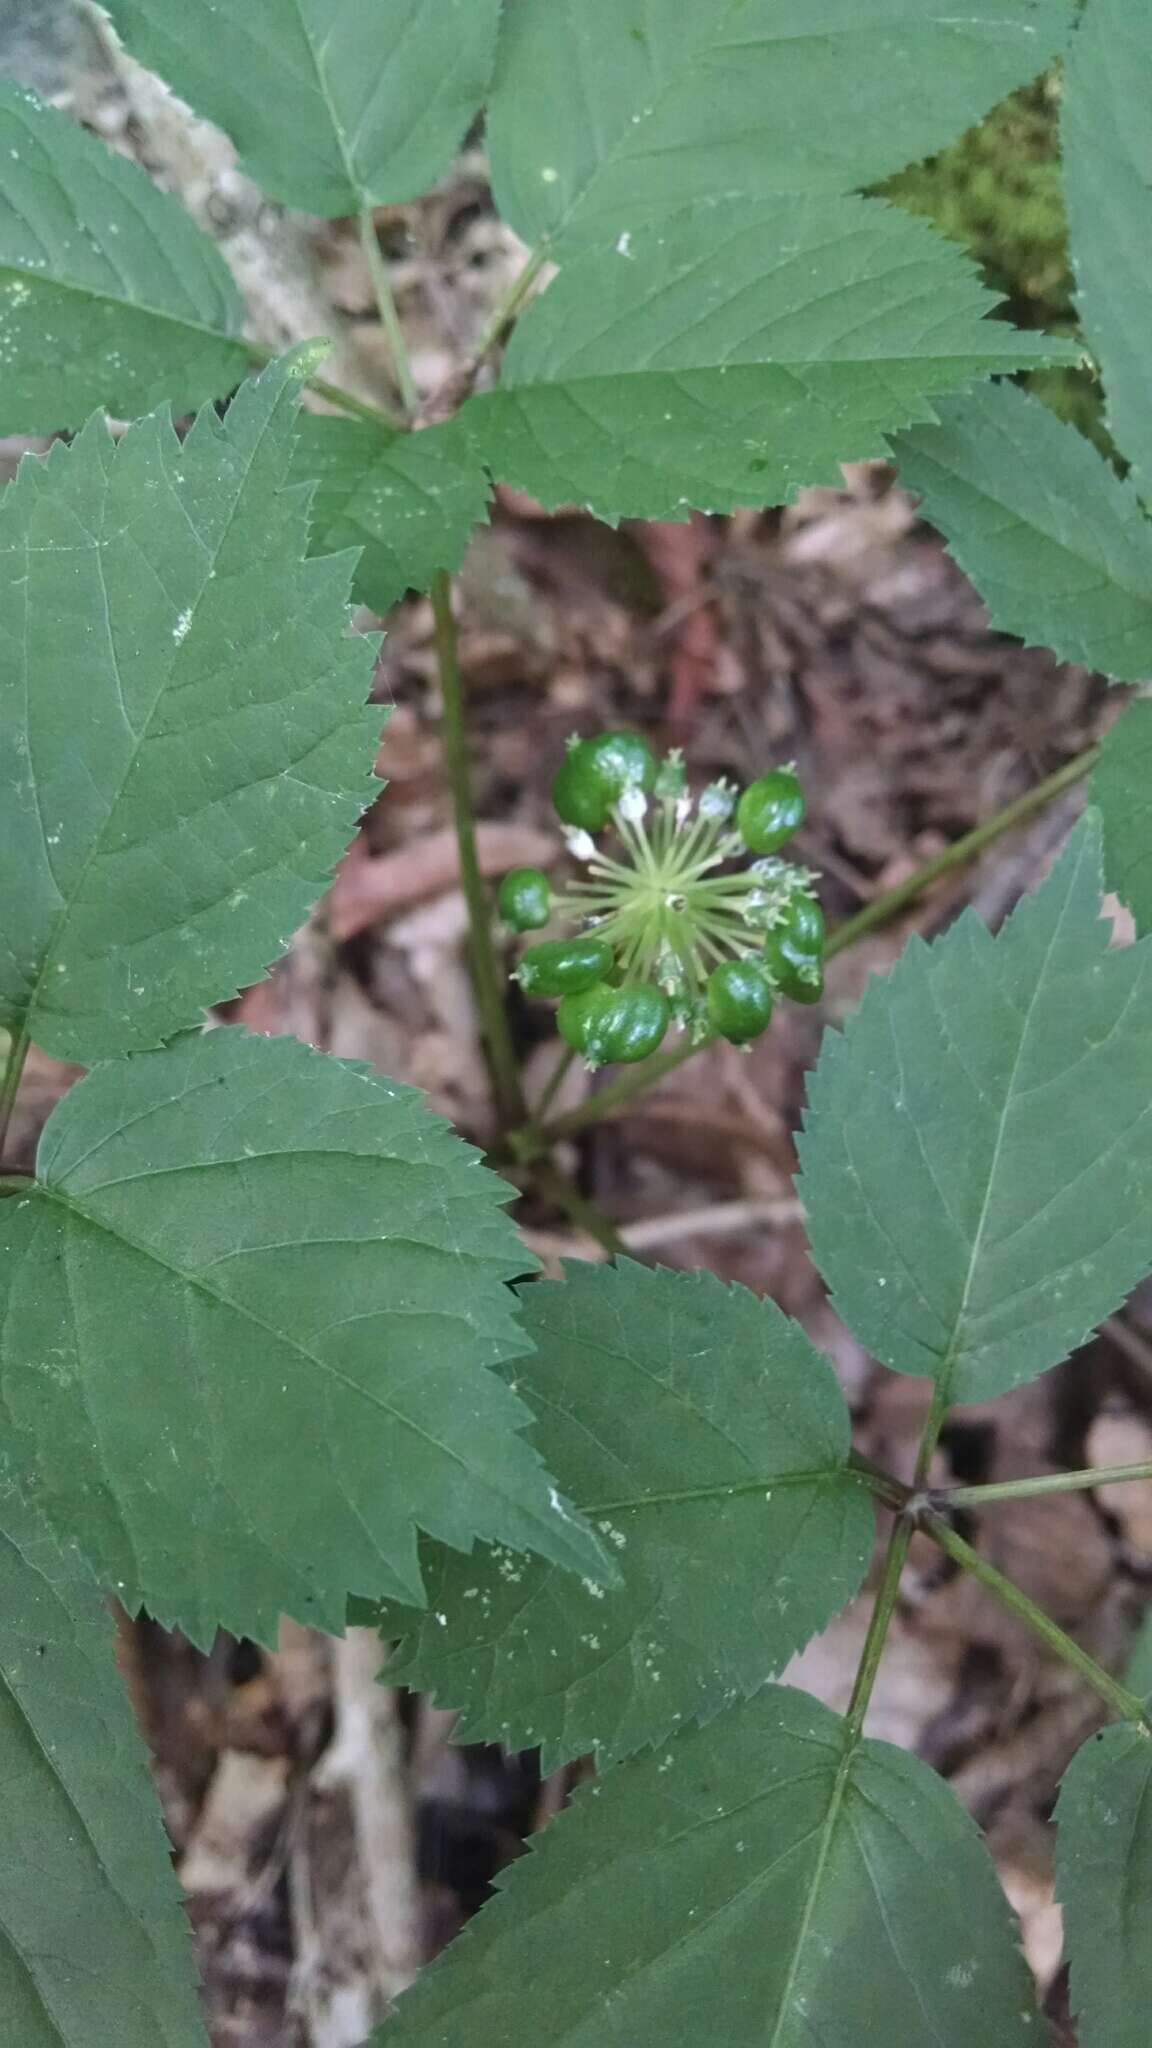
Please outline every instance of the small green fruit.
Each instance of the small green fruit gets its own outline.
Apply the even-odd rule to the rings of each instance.
[[[597,983],[588,988],[565,995],[560,1001],[557,1013],[557,1024],[560,1035],[571,1048],[581,1054],[584,1050],[584,1035],[589,1019],[606,997],[610,996],[615,992],[604,983]]]
[[[603,977],[612,964],[612,949],[605,943],[589,935],[542,942],[528,949],[521,959],[516,976],[524,993],[536,996],[562,996],[589,988]]]
[[[823,952],[825,930],[822,909],[814,898],[800,893],[791,902],[786,919],[767,934],[763,948],[763,962],[768,975],[779,993],[798,1003],[814,1003],[820,999],[824,985]]]
[[[822,956],[825,942],[825,921],[821,906],[813,896],[804,892],[794,896],[789,904],[787,919],[774,930],[786,933],[790,943],[799,952]]]
[[[626,983],[618,987],[595,991],[599,999],[589,1005],[583,1016],[578,1047],[589,1065],[594,1067],[613,1062],[632,1063],[642,1060],[659,1048],[671,1019],[671,1009],[667,997],[654,985],[643,983]]]
[[[511,931],[522,932],[541,928],[547,924],[550,914],[551,894],[548,877],[538,868],[522,867],[511,871],[503,877],[498,889],[497,906],[502,923]]]
[[[746,846],[756,854],[765,855],[774,853],[791,838],[804,819],[806,807],[803,791],[794,770],[782,768],[758,779],[743,792],[736,809],[736,824]]]
[[[560,819],[570,826],[593,833],[603,829],[615,804],[629,789],[650,793],[656,781],[656,763],[646,743],[637,735],[622,731],[604,733],[571,745],[553,784],[553,803]]]
[[[735,959],[722,962],[713,969],[706,986],[709,1018],[715,1031],[734,1044],[745,1044],[759,1036],[769,1024],[773,1007],[773,990],[767,974],[759,962],[749,959]]]

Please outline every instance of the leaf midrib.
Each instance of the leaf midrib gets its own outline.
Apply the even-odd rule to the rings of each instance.
[[[925,391],[932,392],[934,378],[952,379],[958,374],[992,373],[999,367],[1045,368],[1045,361],[1025,354],[1009,340],[1000,349],[994,346],[982,352],[977,346],[939,354],[920,352],[827,357],[770,355],[739,360],[631,367],[572,373],[562,370],[558,376],[532,375],[521,382],[505,381],[479,397],[477,405],[501,398],[518,398],[542,392],[570,392],[587,386],[628,385],[642,379],[676,379],[709,375],[721,381],[737,372],[762,373],[777,370],[800,384],[812,373],[833,373],[856,376],[874,370],[922,371]],[[1005,327],[1004,334],[1011,337],[1016,330]],[[990,331],[997,323],[988,322]]]
[[[980,1262],[1009,1121],[1014,1105],[1016,1083],[1024,1057],[1036,1007],[1045,991],[1045,982],[1053,951],[1062,932],[1068,899],[1066,895],[1060,914],[1054,923],[1020,1025],[1018,1044],[1004,1093],[982,1202],[951,1335],[936,1376],[940,1407],[948,1403],[954,1378],[963,1353],[966,1320]],[[930,981],[934,1005],[936,1001],[935,989]]]
[[[682,66],[669,72],[654,92],[648,107],[634,112],[581,183],[574,186],[569,204],[554,226],[540,236],[534,248],[541,254],[551,253],[578,217],[600,180],[632,154],[629,145],[640,142],[667,100],[719,42],[724,28],[743,8],[747,0],[731,0],[720,20],[709,20],[706,5],[699,10],[707,30],[683,56]],[[774,32],[746,40],[740,47],[758,49],[767,44],[774,51],[789,44],[829,41],[829,32],[801,29],[787,34]],[[851,25],[831,32],[839,39],[850,35],[858,38],[862,31]],[[850,188],[851,172],[845,170],[837,186],[841,191]],[[898,25],[907,25],[907,11],[897,16]],[[938,26],[940,17],[934,17],[929,26]],[[581,0],[570,0],[571,5],[579,6]]]
[[[174,671],[183,650],[183,641],[154,697],[126,759],[123,772],[68,895],[62,901],[45,948],[41,966],[27,998],[22,1020],[29,1029],[38,1012],[45,979],[64,941],[89,874],[101,852],[153,724],[172,687]],[[185,641],[193,633],[197,612],[214,575],[221,554],[244,504],[250,475],[266,437],[278,420],[279,404],[268,413],[251,446],[241,480],[237,483],[234,503],[214,548],[205,551],[199,587],[187,608],[188,623]],[[123,680],[113,638],[111,612],[106,613],[109,652],[121,698],[123,694]],[[107,471],[103,511],[112,489],[115,468],[123,443],[112,450],[111,465]],[[102,586],[104,574],[102,543],[93,543]],[[25,575],[29,574],[31,550],[26,532],[24,549]],[[30,686],[28,659],[24,663],[25,699]],[[43,819],[37,782],[36,803],[38,817]],[[25,624],[31,609],[25,596]],[[186,517],[184,503],[172,492]]]
[[[801,1919],[796,1935],[786,1981],[778,2004],[775,2024],[766,2048],[780,2048],[785,2022],[790,2018],[793,1997],[825,1873],[833,1850],[837,1830],[855,1758],[860,1746],[860,1737],[846,1739],[830,1794],[828,1809],[820,1836],[819,1846],[808,1887]]]
[[[319,96],[329,119],[346,180],[358,206],[365,204],[365,191],[356,173],[343,121],[329,90],[327,75],[319,49],[313,40],[311,29],[299,0],[293,0],[302,36],[311,64]]]
[[[548,1528],[538,1509],[498,1485],[490,1476],[467,1464],[459,1452],[432,1435],[375,1391],[363,1386],[287,1330],[279,1329],[248,1306],[211,1285],[204,1275],[186,1271],[164,1257],[156,1248],[105,1220],[58,1186],[36,1181],[33,1185],[33,1194],[154,1264],[182,1285],[202,1294],[205,1298],[253,1326],[356,1397],[406,1429],[441,1456],[455,1464],[471,1481],[510,1505],[516,1514]]]
[[[553,248],[572,224],[600,179],[628,155],[626,144],[643,136],[648,126],[667,99],[681,84],[683,76],[700,59],[717,36],[721,26],[739,12],[746,0],[730,0],[721,20],[710,20],[708,6],[701,7],[700,16],[706,30],[684,56],[683,70],[673,69],[658,86],[647,111],[641,110],[640,118],[634,122],[630,119],[619,131],[611,145],[592,168],[581,186],[575,187],[567,208],[554,227],[541,236],[537,249],[545,253]],[[581,0],[570,0],[570,4],[579,7]]]
[[[209,326],[199,320],[177,314],[139,299],[118,296],[114,293],[10,263],[0,265],[0,279],[12,279],[29,286],[33,290],[45,287],[72,295],[89,304],[103,304],[163,322],[185,333],[196,333],[218,344],[228,344],[243,352],[245,344],[242,332]]]
[[[699,1502],[720,1502],[726,1499],[752,1495],[769,1496],[779,1488],[817,1486],[832,1481],[847,1480],[866,1490],[866,1476],[846,1463],[832,1464],[812,1470],[794,1471],[736,1482],[717,1482],[697,1488],[649,1494],[630,1499],[618,1499],[581,1506],[579,1511],[588,1517],[615,1513],[622,1514],[650,1508],[674,1507]]]

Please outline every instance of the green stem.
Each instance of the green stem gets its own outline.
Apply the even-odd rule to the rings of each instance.
[[[825,956],[830,959],[891,919],[945,875],[967,863],[1014,826],[1019,824],[1088,774],[1099,756],[1099,747],[1091,747],[915,871],[908,879],[882,894],[857,915],[839,925],[829,936]],[[570,1136],[606,1118],[714,1042],[716,1034],[710,1033],[695,1041],[685,1038],[680,1044],[623,1073],[587,1101],[546,1126],[542,1137],[548,1141]]]
[[[492,943],[490,908],[477,853],[461,676],[449,576],[439,571],[430,586],[442,703],[442,734],[448,779],[452,795],[463,891],[468,912],[470,962],[497,1115],[503,1129],[524,1122],[525,1106],[506,1012],[502,977]]]
[[[1118,1716],[1152,1735],[1152,1719],[1143,1701],[1116,1680],[1053,1621],[1026,1593],[963,1540],[944,1517],[928,1511],[920,1516],[919,1524],[932,1540],[1029,1627],[1046,1646],[1072,1668],[1104,1699]]]
[[[949,1368],[935,1383],[921,1437],[913,1483],[918,1489],[925,1486],[950,1402],[950,1390],[952,1373]]]
[[[360,207],[358,218],[361,245],[367,262],[379,314],[388,342],[394,372],[407,420],[411,422],[419,411],[420,400],[413,378],[407,348],[393,296],[389,274],[379,245],[372,206]]]
[[[896,1521],[891,1533],[872,1612],[846,1715],[846,1744],[850,1749],[859,1741],[882,1656],[887,1634],[897,1602],[900,1582],[913,1531],[913,1524],[901,1516]]]
[[[23,1027],[11,1036],[0,1084],[0,1158],[2,1156],[26,1058],[30,1047],[30,1039],[27,1029]]]
[[[1072,760],[913,872],[904,882],[885,892],[853,917],[840,924],[829,937],[825,956],[830,958],[854,944],[868,932],[887,922],[944,876],[975,859],[988,845],[1040,810],[1060,794],[1088,775],[1100,755],[1099,746],[1090,747]]]
[[[530,254],[524,266],[495,308],[474,352],[474,358],[478,365],[501,338],[523,308],[548,257],[547,248],[539,247]]]
[[[902,1512],[908,1508],[913,1498],[912,1492],[909,1487],[859,1452],[852,1448],[848,1457],[848,1469],[852,1475],[859,1478],[875,1495],[896,1512]]]
[[[564,1211],[572,1220],[614,1257],[630,1257],[628,1246],[611,1221],[595,1202],[583,1196],[574,1183],[555,1166],[546,1154],[533,1167],[532,1180],[538,1192]]]
[[[364,399],[315,375],[311,375],[305,380],[309,388],[340,409],[385,430],[390,438],[403,428],[405,422],[387,408]],[[246,339],[244,345],[250,358],[261,366],[265,366],[277,359],[280,352],[264,345]]]
[[[845,1757],[849,1759],[859,1741],[899,1593],[900,1582],[916,1523],[909,1510],[909,1492],[901,1487],[903,1497],[889,1539],[874,1604],[847,1711],[845,1737]],[[900,1484],[854,1453],[850,1462],[872,1486],[882,1478],[890,1488]],[[922,1432],[917,1464],[930,1462],[933,1421],[931,1411]]]
[[[577,1055],[573,1047],[567,1046],[555,1065],[553,1072],[531,1114],[529,1130],[532,1135],[538,1130],[561,1087]]]
[[[1089,1468],[985,1485],[962,1486],[936,1489],[913,1504],[941,1510],[962,1506],[981,1507],[1003,1501],[1024,1499],[1084,1490],[1108,1484],[1152,1478],[1152,1460],[1110,1467]]]

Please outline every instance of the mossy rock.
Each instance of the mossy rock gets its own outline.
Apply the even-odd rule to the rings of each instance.
[[[1015,325],[1075,336],[1078,330],[1059,157],[1059,121],[1062,79],[1057,66],[995,107],[983,121],[938,155],[906,170],[877,189],[877,194],[910,212],[928,217],[945,235],[964,244],[981,269],[990,288],[1004,298],[1004,313]],[[1023,379],[1049,406],[1115,457],[1103,425],[1100,384],[1090,370],[1037,371]]]

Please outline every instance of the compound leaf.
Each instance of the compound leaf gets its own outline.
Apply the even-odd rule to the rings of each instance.
[[[489,469],[551,506],[576,501],[604,517],[684,518],[690,509],[782,502],[801,485],[840,480],[840,463],[883,453],[886,432],[914,420],[933,419],[933,397],[997,370],[1068,354],[1068,345],[982,317],[994,304],[961,254],[924,225],[875,200],[784,195],[769,205],[739,201],[706,205],[661,225],[623,233],[614,249],[591,251],[567,266],[519,324],[508,349],[500,389],[472,400],[459,417]]]
[[[169,400],[178,413],[228,391],[246,375],[242,303],[220,253],[174,199],[158,190],[143,171],[111,151],[68,118],[10,83],[0,83],[0,357],[0,433],[39,434],[72,426],[98,406],[125,419]]]
[[[1066,1356],[1148,1270],[1152,1192],[1152,1040],[1146,1022],[1152,994],[1152,941],[1110,951],[1109,926],[1100,920],[1099,832],[1091,814],[1076,830],[1050,876],[993,937],[971,911],[931,948],[914,939],[889,977],[872,983],[842,1035],[827,1033],[810,1089],[810,1110],[801,1150],[810,1240],[839,1312],[875,1355],[895,1370],[937,1378],[954,1401],[982,1400],[1029,1379]]]
[[[888,1744],[866,1741],[846,1756],[843,1722],[805,1695],[773,1686],[702,1730],[685,1731],[661,1752],[624,1764],[587,1788],[499,1881],[500,1894],[400,2001],[397,2015],[376,2038],[380,2048],[505,2048],[510,2041],[546,2041],[554,2048],[661,2048],[667,2043],[716,2041],[732,2048],[855,2048],[872,2039],[894,2048],[967,2048],[982,2037],[1002,2048],[1027,2048],[1037,2033],[1031,1986],[1000,1887],[971,1820],[928,1766]]]
[[[582,1571],[613,1575],[599,1545],[562,1503],[521,1431],[529,1412],[488,1369],[524,1348],[507,1284],[527,1260],[500,1206],[508,1190],[404,1088],[298,1045],[226,1029],[184,1036],[172,1048],[96,1068],[54,1111],[41,1142],[36,1181],[0,1203],[0,1322],[5,1338],[0,1394],[8,1455],[57,1531],[73,1532],[104,1585],[205,1642],[217,1623],[268,1642],[282,1610],[322,1627],[341,1629],[349,1590],[420,1602],[416,1528],[466,1549],[476,1537],[530,1547]]]
[[[938,404],[939,425],[916,427],[893,437],[892,448],[904,484],[921,495],[923,516],[942,532],[954,557],[980,590],[996,628],[1127,682],[1152,674],[1152,524],[1144,518],[1133,484],[1119,478],[1088,440],[1014,385],[998,384]]]
[[[1109,425],[1144,497],[1152,496],[1152,375],[1149,370],[1147,340],[1152,321],[1152,135],[1147,114],[1152,101],[1152,39],[1146,0],[1091,0],[1072,39],[1065,79],[1062,120],[1062,156],[1073,266],[1077,278],[1080,322],[1103,371]]]
[[[440,1552],[427,1569],[429,1615],[389,1669],[463,1710],[460,1738],[499,1737],[516,1748],[543,1742],[549,1762],[597,1747],[607,1756],[625,1754],[760,1687],[859,1587],[871,1549],[874,1519],[869,1499],[846,1465],[851,1431],[843,1397],[830,1364],[774,1305],[704,1274],[678,1274],[625,1262],[614,1270],[571,1264],[565,1284],[535,1284],[523,1294],[524,1325],[535,1350],[515,1367],[517,1386],[537,1417],[534,1440],[561,1487],[588,1515],[622,1570],[622,1588],[608,1591],[592,1576],[578,1583],[544,1563],[503,1552],[463,1559]],[[385,1615],[384,1633],[411,1629],[411,1618]]]
[[[357,547],[362,550],[353,581],[353,595],[381,614],[409,590],[426,591],[437,571],[458,569],[473,529],[485,516],[491,486],[455,422],[389,437],[367,422],[301,414],[293,476],[315,481],[311,518],[311,551],[322,554]]]
[[[1133,1726],[1112,1726],[1098,1733],[1080,1749],[1065,1776],[1057,1807],[1057,1894],[1062,1904],[1071,1978],[1071,2000],[1082,2048],[1145,2048],[1152,1997],[1152,1745],[1145,1731]]]
[[[505,9],[489,116],[493,183],[500,211],[527,241],[609,241],[697,202],[723,195],[757,199],[783,192],[841,192],[872,183],[940,147],[1008,92],[1037,73],[1068,32],[1066,0],[1002,0],[957,12],[919,0],[722,0],[692,9],[679,0],[513,0]]]
[[[242,5],[220,7],[217,0],[108,0],[108,11],[134,53],[233,138],[254,178],[275,198],[316,215],[335,216],[418,197],[440,176],[479,109],[489,80],[501,0],[244,0]]]
[[[306,350],[243,387],[222,423],[208,407],[181,443],[165,415],[148,417],[115,444],[95,418],[70,449],[59,443],[44,462],[27,458],[0,504],[0,776],[0,873],[21,879],[0,901],[0,1016],[60,1058],[84,1060],[153,1045],[265,970],[319,894],[370,792],[368,767],[382,715],[366,706],[374,648],[345,632],[348,558],[306,562],[307,491],[284,487],[298,384],[313,359]]]
[[[4,1764],[0,1809],[0,2035],[15,2048],[204,2048],[192,1967],[192,1950],[152,1789],[114,1659],[112,1624],[91,1578],[71,1548],[59,1548],[42,1519],[0,1482],[0,1735]]]

